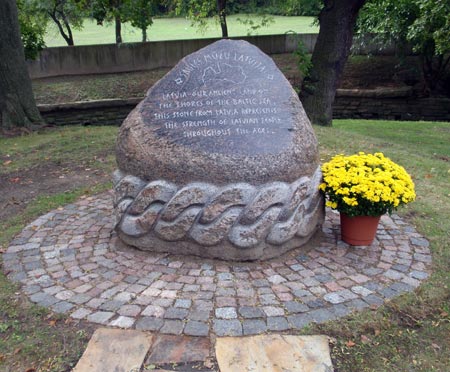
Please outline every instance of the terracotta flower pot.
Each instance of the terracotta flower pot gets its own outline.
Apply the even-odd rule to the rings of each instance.
[[[350,217],[342,213],[340,214],[341,230],[341,239],[351,245],[365,246],[370,245],[373,241],[375,237],[379,221],[381,216],[360,216]]]

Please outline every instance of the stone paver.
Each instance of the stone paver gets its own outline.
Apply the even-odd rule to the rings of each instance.
[[[235,308],[231,307],[220,307],[215,310],[215,313],[217,318],[226,319],[236,319],[237,317],[237,313]]]
[[[138,370],[144,361],[147,353],[152,343],[152,335],[132,330],[125,331],[114,329],[106,329],[102,328],[96,330],[89,343],[83,355],[73,370],[75,372],[109,372],[113,371],[122,372],[128,372],[134,370]]]
[[[299,336],[277,335],[260,335],[258,336],[239,338],[232,337],[218,338],[216,342],[215,348],[218,364],[221,372],[249,371],[265,371],[269,372],[284,371],[325,372],[333,370],[330,355],[328,340],[326,336]]]
[[[241,336],[242,334],[242,325],[239,320],[227,320],[215,319],[214,322],[213,330],[216,335],[221,336]]]
[[[209,325],[206,323],[198,321],[192,320],[188,320],[186,323],[184,331],[185,334],[193,336],[207,336],[209,333]]]
[[[160,334],[154,336],[153,342],[150,349],[148,358],[147,358],[145,363],[146,365],[157,364],[182,363],[201,361],[203,361],[210,356],[210,349],[211,345],[208,337],[196,337],[182,336],[164,335]]]
[[[163,319],[150,317],[142,317],[137,321],[136,325],[136,329],[144,331],[159,331],[163,325],[164,323]]]
[[[267,329],[266,323],[264,320],[256,319],[250,319],[248,320],[244,320],[242,324],[243,328],[243,334],[246,335],[251,335],[264,333]]]
[[[267,320],[267,329],[270,331],[284,331],[288,329],[289,329],[289,325],[285,317],[268,317]]]
[[[310,251],[294,250],[281,258],[257,263],[240,263],[209,260],[136,250],[121,243],[115,235],[111,195],[107,194],[85,198],[76,203],[42,216],[27,226],[12,242],[2,257],[4,267],[10,280],[21,283],[23,292],[35,303],[61,313],[68,313],[72,318],[116,327],[195,336],[207,336],[211,332],[219,336],[236,336],[301,328],[311,322],[322,322],[344,316],[371,306],[379,306],[386,300],[412,290],[429,277],[431,258],[428,241],[397,216],[382,216],[376,240],[370,247],[352,247],[341,241],[339,234],[339,215],[328,209],[323,229],[323,239]]]
[[[182,334],[184,326],[184,323],[180,320],[165,320],[163,325],[160,330],[161,333],[171,334],[178,335]]]

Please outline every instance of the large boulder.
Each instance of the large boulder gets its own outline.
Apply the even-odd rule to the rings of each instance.
[[[119,170],[115,174],[115,207],[118,218],[117,230],[121,239],[127,243],[142,249],[238,260],[253,260],[277,256],[308,241],[324,218],[323,201],[318,189],[321,177],[316,137],[295,91],[271,59],[256,47],[244,41],[221,40],[184,58],[162,79],[149,90],[145,98],[127,118],[121,126],[117,141],[116,153]]]

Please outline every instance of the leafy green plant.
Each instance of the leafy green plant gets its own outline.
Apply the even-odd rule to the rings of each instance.
[[[218,24],[220,21],[218,12],[219,12],[215,2],[210,1],[206,0],[194,0],[189,2],[189,4],[182,0],[175,0],[176,6],[176,14],[178,15],[185,14],[187,18],[191,20],[191,26],[195,26],[198,28],[199,32],[204,34],[208,30],[209,24],[207,18],[212,16]]]
[[[124,21],[129,21],[132,26],[137,28],[141,30],[142,36],[142,43],[147,41],[147,28],[153,24],[153,17],[157,12],[156,5],[156,1],[152,0],[129,0],[123,3],[122,10]]]
[[[308,51],[304,43],[300,40],[298,43],[297,49],[293,53],[297,59],[297,66],[301,74],[303,79],[304,79],[309,76],[310,71],[312,67],[311,56],[308,52]]]
[[[424,0],[369,0],[361,11],[358,21],[358,27],[361,32],[370,32],[376,34],[376,39],[386,42],[392,42],[397,45],[400,53],[408,53],[408,44],[413,51],[421,56],[424,92],[428,93],[440,89],[447,68],[450,62],[450,1]]]
[[[60,34],[69,46],[74,44],[73,30],[81,30],[83,27],[83,21],[86,14],[79,1],[73,0],[28,0],[27,2],[32,8],[34,12],[38,15],[54,22],[58,29]]]
[[[317,17],[323,5],[323,0],[289,0],[284,2],[286,15],[291,16],[312,16]]]
[[[312,16],[316,17],[319,13],[323,5],[323,0],[288,0],[286,1],[271,1],[259,2],[258,5],[259,5],[256,9],[269,14],[287,16]]]
[[[46,19],[35,12],[31,4],[24,0],[18,0],[17,2],[20,30],[22,43],[24,47],[25,57],[26,59],[33,60],[37,58],[38,54],[45,46],[44,36],[46,31],[47,21]]]
[[[245,18],[237,17],[237,21],[247,27],[247,36],[258,34],[258,30],[265,27],[268,27],[275,22],[273,17],[269,15],[265,14],[260,15],[260,17],[255,17],[249,14],[247,14]]]

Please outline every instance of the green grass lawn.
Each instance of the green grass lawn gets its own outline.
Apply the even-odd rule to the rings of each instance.
[[[417,200],[400,210],[399,214],[430,240],[433,257],[433,275],[414,292],[394,299],[377,309],[369,309],[336,321],[306,327],[301,334],[325,334],[335,339],[332,353],[335,369],[342,372],[387,371],[450,371],[450,154],[450,122],[411,122],[344,120],[335,120],[332,128],[314,127],[319,140],[322,162],[337,153],[374,152],[380,151],[405,167],[412,176],[416,186]],[[0,371],[23,371],[32,367],[39,371],[67,372],[79,357],[88,339],[84,329],[71,323],[65,324],[65,316],[51,317],[47,310],[32,306],[18,294],[20,290],[0,273]],[[28,169],[53,160],[64,167],[73,164],[72,158],[82,163],[106,154],[108,161],[101,166],[112,170],[114,166],[112,155],[117,127],[72,127],[46,130],[41,133],[8,139],[0,138],[0,156],[6,152],[13,154],[16,164],[10,164],[15,170]],[[57,195],[37,195],[23,213],[0,223],[0,247],[4,248],[15,233],[38,216],[60,205],[71,202],[83,194],[106,190],[110,185],[105,183],[92,190],[73,189]],[[0,178],[9,179],[3,167]]]
[[[213,18],[208,21],[209,27],[203,34],[197,27],[191,25],[191,21],[183,18],[155,18],[153,24],[148,30],[148,41],[186,39],[221,37],[220,27]],[[313,25],[314,17],[295,17],[273,16],[274,22],[267,27],[262,28],[253,34],[263,35],[274,34],[283,34],[287,32],[304,33],[318,33],[318,26]],[[97,25],[95,21],[87,19],[82,30],[73,30],[75,45],[86,45],[115,43],[115,37],[114,24],[112,23],[101,26]],[[232,15],[227,18],[229,34],[230,37],[239,36],[246,36],[248,33],[248,27],[239,22],[237,18],[244,18],[245,20],[246,15]],[[63,46],[67,45],[64,40],[60,35],[54,23],[50,23],[45,38],[47,47]],[[122,36],[124,42],[141,42],[141,31],[126,23],[122,27]],[[260,16],[252,16],[253,19],[257,21]]]

